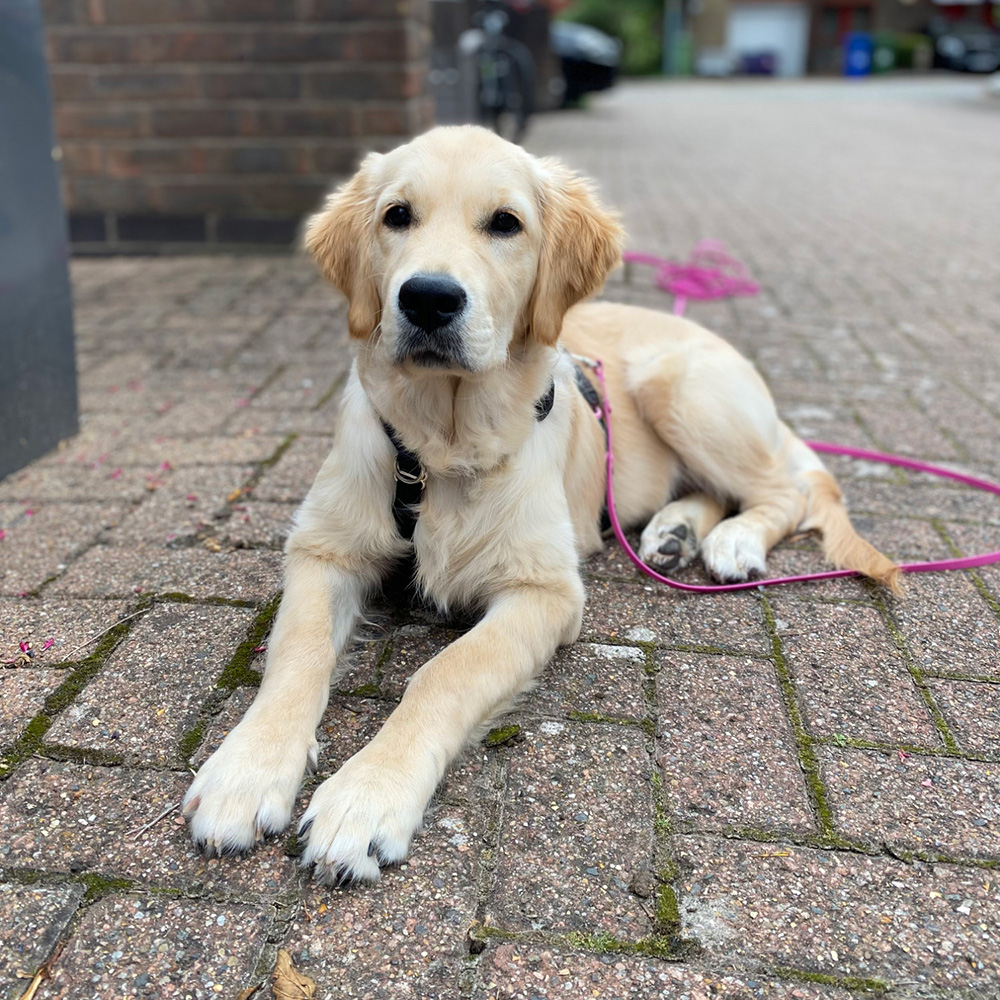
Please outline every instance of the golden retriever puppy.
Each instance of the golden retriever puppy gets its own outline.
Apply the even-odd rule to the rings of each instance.
[[[615,217],[599,204],[590,185],[553,160],[540,160],[478,127],[438,128],[385,155],[372,154],[308,224],[306,243],[324,273],[349,299],[348,327],[359,349],[345,391],[335,445],[298,513],[287,545],[284,590],[258,695],[242,720],[198,772],[183,802],[194,841],[211,853],[241,852],[287,826],[303,773],[317,762],[316,729],[328,700],[330,683],[366,596],[401,557],[414,554],[418,587],[438,608],[481,610],[479,624],[418,669],[382,730],[314,793],[301,825],[305,863],[325,882],[377,880],[381,864],[402,861],[445,769],[467,743],[534,681],[559,645],[575,641],[585,603],[579,560],[601,548],[599,521],[605,497],[604,433],[578,386],[571,351],[604,359],[613,406],[617,508],[624,523],[643,527],[642,557],[656,567],[676,569],[700,555],[712,575],[740,581],[764,572],[767,549],[798,528],[819,528],[830,560],[894,585],[896,568],[852,531],[836,484],[815,455],[780,421],[762,379],[734,349],[691,321],[625,305],[577,303],[596,292],[620,258],[623,233]],[[393,516],[398,478],[418,493],[411,539]]]

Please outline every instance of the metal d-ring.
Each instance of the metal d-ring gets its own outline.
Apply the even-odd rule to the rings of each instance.
[[[427,476],[426,471],[421,465],[419,475],[400,468],[398,455],[395,464],[395,477],[397,481],[409,485],[425,485]]]

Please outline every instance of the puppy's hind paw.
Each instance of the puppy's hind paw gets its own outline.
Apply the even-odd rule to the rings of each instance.
[[[745,582],[764,578],[766,574],[766,549],[757,534],[739,523],[736,518],[721,523],[709,533],[702,545],[701,552],[703,562],[711,575],[723,583]]]
[[[640,544],[640,557],[644,563],[659,572],[668,572],[685,568],[696,558],[699,550],[699,543],[693,528],[688,523],[659,523],[655,517],[643,532]]]

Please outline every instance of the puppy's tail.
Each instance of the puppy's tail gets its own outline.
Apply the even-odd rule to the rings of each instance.
[[[807,514],[801,526],[804,530],[818,529],[821,534],[825,557],[838,568],[855,570],[886,586],[896,595],[902,592],[899,567],[856,533],[843,502],[841,490],[832,475],[822,469],[813,469],[799,474],[806,484]]]

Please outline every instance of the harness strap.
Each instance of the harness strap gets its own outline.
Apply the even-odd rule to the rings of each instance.
[[[426,480],[426,473],[416,455],[404,448],[390,424],[383,420],[382,426],[396,451],[394,474],[396,486],[392,502],[392,513],[399,534],[407,540],[411,540],[415,529],[416,519],[414,509],[421,501]]]
[[[576,384],[578,389],[597,419],[604,433],[606,454],[609,447],[609,437],[607,420],[601,398],[596,389],[583,372],[582,364],[587,364],[593,368],[594,362],[576,355],[571,355],[574,361]],[[600,514],[600,530],[602,534],[613,527],[609,512],[607,500],[606,499]]]
[[[392,502],[392,513],[399,534],[406,540],[412,540],[417,521],[417,507],[422,500],[427,476],[417,455],[403,447],[394,428],[386,421],[382,420],[382,426],[396,452],[394,473],[396,486]],[[552,380],[548,389],[534,404],[535,420],[541,422],[548,416],[554,404],[555,384]],[[585,378],[578,370],[578,378]]]

